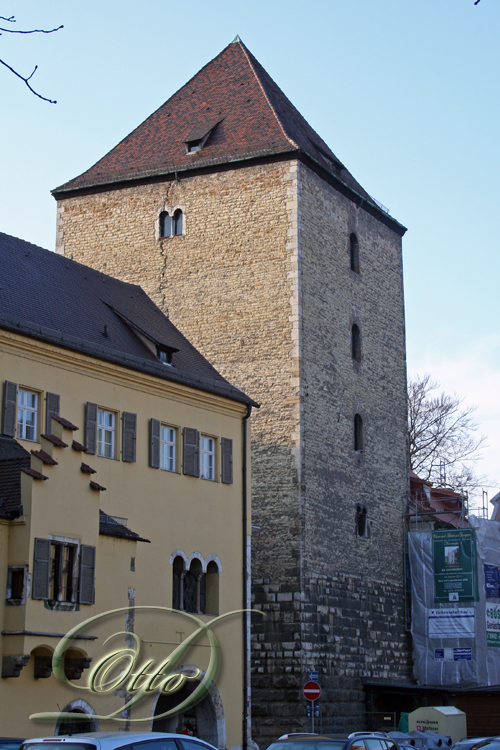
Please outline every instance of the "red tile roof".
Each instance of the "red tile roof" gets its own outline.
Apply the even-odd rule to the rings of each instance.
[[[79,189],[89,189],[136,179],[150,178],[182,171],[284,154],[303,155],[312,160],[326,173],[343,182],[362,196],[375,208],[376,204],[345,168],[328,146],[306,121],[243,43],[237,38],[155,112],[105,156],[87,171],[53,191],[56,198]],[[210,133],[200,152],[186,153],[186,141],[203,138]]]

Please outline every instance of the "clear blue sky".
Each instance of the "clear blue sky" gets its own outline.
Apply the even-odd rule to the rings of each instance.
[[[499,484],[490,489],[490,498],[500,485],[499,451],[500,447],[500,335],[497,310],[499,267],[498,235],[499,115],[500,2],[490,0],[414,0],[254,0],[245,3],[222,0],[141,0],[71,0],[14,0],[2,3],[2,15],[16,15],[18,28],[65,26],[56,35],[0,36],[0,57],[27,75],[36,63],[39,67],[32,84],[43,94],[59,101],[53,106],[31,96],[24,84],[0,66],[1,114],[0,229],[53,250],[55,243],[55,203],[49,191],[88,168],[134,128],[238,34],[283,90],[370,194],[383,203],[408,230],[404,240],[405,285],[409,374],[430,372],[446,391],[455,392],[478,407],[477,418],[490,443],[480,469]]]

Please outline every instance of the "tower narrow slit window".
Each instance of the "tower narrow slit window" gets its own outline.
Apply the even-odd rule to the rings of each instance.
[[[360,330],[357,324],[353,324],[351,331],[351,355],[353,360],[357,362],[361,362],[361,343]]]
[[[367,539],[369,535],[368,530],[369,530],[367,516],[367,508],[358,504],[356,510],[356,530],[357,536],[363,539]]]
[[[353,272],[359,273],[359,245],[357,237],[353,232],[350,236],[350,267]]]
[[[354,450],[358,452],[363,450],[363,422],[362,417],[357,413],[354,418]]]

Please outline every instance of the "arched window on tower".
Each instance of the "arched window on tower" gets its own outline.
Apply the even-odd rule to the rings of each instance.
[[[356,414],[354,418],[354,450],[360,452],[358,451],[363,451],[363,421],[360,415]]]
[[[164,238],[165,237],[170,237],[172,233],[172,223],[171,218],[168,212],[162,212],[160,215],[160,237]]]
[[[183,214],[181,209],[177,209],[174,213],[173,218],[173,235],[183,235]]]
[[[359,273],[359,245],[357,237],[353,232],[350,236],[350,267],[353,272]]]
[[[353,324],[351,331],[351,355],[353,360],[357,362],[361,362],[361,345],[360,330],[357,324]]]

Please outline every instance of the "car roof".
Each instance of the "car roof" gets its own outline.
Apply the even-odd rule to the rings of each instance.
[[[112,750],[133,742],[135,743],[139,742],[164,739],[180,739],[200,742],[203,745],[212,748],[213,746],[198,738],[172,733],[148,732],[93,732],[91,733],[81,733],[70,735],[65,735],[54,737],[43,737],[33,738],[24,741],[25,743],[58,742],[71,744],[72,743],[97,743],[107,750]]]
[[[318,735],[310,733],[291,733],[282,736],[273,742],[295,742],[299,741],[308,742],[325,742],[333,740],[345,740],[361,738],[374,739],[388,739],[388,736],[383,732],[373,732],[368,731],[364,732],[346,733],[323,735]]]

